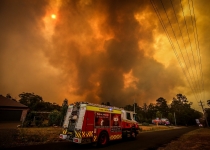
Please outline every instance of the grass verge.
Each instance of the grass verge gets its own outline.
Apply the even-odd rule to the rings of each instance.
[[[210,150],[210,128],[201,128],[190,132],[183,135],[177,140],[173,141],[165,146],[166,147],[161,147],[157,150]]]
[[[62,131],[62,128],[48,127],[44,128],[26,128],[8,129],[1,129],[0,132],[1,136],[0,137],[0,148],[14,147],[19,146],[32,145],[45,143],[49,142],[53,142],[62,141],[59,139],[59,135]]]
[[[172,129],[175,127],[169,126],[161,126],[163,125],[159,126],[161,125],[158,126],[154,125],[144,126],[140,125],[139,127],[141,132],[153,131],[164,130]]]

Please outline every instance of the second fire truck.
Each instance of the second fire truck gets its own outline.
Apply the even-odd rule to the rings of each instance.
[[[60,138],[66,140],[76,143],[84,144],[85,143],[95,143],[100,146],[104,146],[110,141],[115,140],[132,138],[135,139],[138,133],[139,128],[138,123],[134,120],[135,112],[127,111],[121,108],[110,106],[96,104],[84,102],[78,102],[68,106],[68,108],[64,121],[63,127],[64,129],[62,134],[60,134]]]

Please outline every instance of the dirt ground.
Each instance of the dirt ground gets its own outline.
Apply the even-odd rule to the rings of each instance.
[[[21,125],[21,122],[0,122],[0,129],[16,129],[18,125]]]
[[[19,125],[21,125],[21,122],[0,122],[0,149],[3,148],[14,147],[18,146],[31,145],[44,143],[49,142],[56,142],[60,140],[59,138],[59,134],[62,132],[62,128],[56,127],[34,128],[36,127],[30,128],[18,128]]]
[[[196,130],[195,130],[183,135],[179,139],[175,140],[168,144],[164,147],[161,147],[157,150],[210,150],[210,128],[201,128]]]

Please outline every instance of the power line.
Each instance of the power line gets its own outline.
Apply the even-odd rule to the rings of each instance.
[[[193,52],[192,43],[190,36],[188,27],[185,16],[184,11],[182,4],[182,1],[180,0],[180,4],[184,20],[188,38],[191,51],[195,70],[193,72],[193,67],[191,66],[191,62],[189,58],[189,54],[188,54],[186,46],[181,29],[172,1],[171,2],[176,19],[182,39],[186,52],[188,60],[190,67],[188,67],[181,49],[175,32],[171,22],[168,15],[166,11],[166,9],[162,1],[163,0],[160,0],[169,23],[176,41],[175,43],[177,44],[181,54],[183,61],[184,64],[188,74],[189,75],[185,74],[184,65],[183,67],[182,60],[178,57],[180,57],[177,52],[169,33],[168,33],[167,29],[164,24],[164,22],[159,12],[157,7],[153,1],[151,0],[150,1],[151,3],[166,34],[168,39],[177,58],[180,66],[183,70],[185,76],[194,95],[197,100],[200,99],[204,98],[204,93],[202,96],[202,92],[204,89],[204,84],[201,59],[199,44],[197,29],[195,17],[193,2],[192,0],[192,9],[191,11],[189,0],[188,1],[189,9],[191,17],[192,24],[195,41],[196,48],[197,52],[198,59],[197,60],[199,64],[199,68],[198,68],[200,72],[200,81],[202,82],[199,82],[198,72],[197,70],[195,57]],[[194,80],[194,82],[192,78],[191,73],[192,73]],[[193,20],[192,13],[194,16],[194,22]],[[190,74],[190,70],[191,68],[191,72]]]
[[[191,0],[192,4],[192,10],[194,18],[195,27],[196,31],[195,29],[197,37],[198,54],[199,58],[199,62],[200,66],[199,64],[200,69],[200,73],[203,90],[202,88],[203,92],[204,90],[204,86],[203,75],[202,65],[200,51],[199,43],[197,29],[196,21],[195,17],[196,19],[195,15],[194,10],[193,0]],[[204,92],[203,97],[204,100],[205,98],[205,94],[204,96],[205,92]]]
[[[186,66],[187,70],[189,74],[190,75],[187,64],[186,63],[182,52],[178,41],[177,38],[177,37],[174,30],[170,20],[167,13],[164,5],[162,1],[163,0],[160,0],[162,5],[164,9],[164,11],[166,15],[172,30],[176,41],[180,51],[182,55],[182,57]],[[179,26],[178,19],[177,21],[177,22]],[[195,82],[196,84],[196,79]],[[176,15],[175,14],[175,16],[176,16]],[[193,75],[194,75],[194,74],[193,73]]]
[[[166,34],[169,41],[176,56],[178,61],[181,68],[183,68],[183,67],[180,60],[178,55],[176,51],[176,49],[173,43],[167,30],[165,26],[162,18],[158,11],[158,10],[152,0],[150,0],[151,3],[156,13],[163,28]],[[188,78],[187,77],[184,69],[182,69],[183,72],[189,84],[189,85],[193,92],[194,92],[194,89],[192,88]],[[194,93],[194,95],[196,99],[196,95]]]
[[[187,54],[187,57],[189,62],[190,68],[191,68],[189,56],[187,52],[186,44],[185,43],[181,29],[177,16],[175,10],[172,0],[170,0],[173,10],[176,20],[177,24],[178,24],[180,35],[181,33],[182,40],[184,44],[185,49]],[[188,68],[188,67],[187,63],[186,63],[182,52],[180,48],[180,51],[182,55],[182,57],[186,66],[189,76],[191,80],[192,81],[193,81],[192,77]],[[193,76],[194,78],[194,75],[192,71]],[[177,44],[178,42],[176,38]],[[167,15],[166,11],[165,12]],[[172,30],[174,31],[173,28]],[[198,97],[197,93],[196,94]],[[162,3],[162,0],[161,1]],[[163,3],[162,4],[163,6]],[[165,8],[164,9],[165,11]],[[171,26],[171,23],[170,24]],[[172,29],[172,26],[171,27]]]
[[[196,38],[196,34],[194,28],[194,24],[192,15],[191,11],[190,4],[189,0],[188,0],[188,4],[189,8],[191,21],[193,29],[194,37],[195,41],[196,49],[198,52],[197,48],[198,50],[197,42],[198,44],[198,39]],[[197,77],[197,82],[199,82],[197,70],[196,63],[195,65],[194,53],[193,55],[194,64],[195,68]],[[199,92],[203,91],[202,90],[201,86],[202,85],[198,84],[200,88],[200,91]],[[202,97],[202,96],[201,95],[201,97]]]
[[[182,9],[182,12],[185,23],[186,31],[187,31],[188,39],[189,41],[192,54],[193,54],[192,46],[191,41],[189,34],[189,32],[186,20],[185,16],[184,11],[181,0],[180,1],[180,5]],[[194,54],[193,56],[193,61],[194,59]],[[194,74],[193,73],[193,75],[194,75]],[[195,76],[194,77],[195,79]]]

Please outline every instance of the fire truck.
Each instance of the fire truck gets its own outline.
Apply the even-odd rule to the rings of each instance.
[[[135,139],[137,136],[139,128],[138,123],[134,120],[135,112],[127,111],[121,108],[110,106],[96,104],[85,102],[76,102],[76,103],[69,105],[66,114],[63,125],[63,131],[60,135],[61,139],[70,141],[76,143],[83,144],[87,143],[91,143],[95,144],[99,146],[106,146],[109,141],[123,139]]]
[[[170,123],[168,119],[166,118],[160,118],[162,119],[157,118],[155,119],[153,119],[152,122],[153,124],[166,125],[170,125]]]

